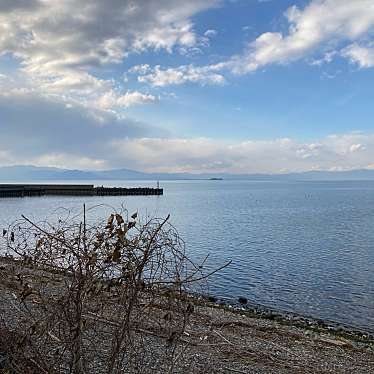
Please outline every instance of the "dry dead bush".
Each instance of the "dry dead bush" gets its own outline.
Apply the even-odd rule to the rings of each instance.
[[[10,291],[2,301],[2,325],[19,337],[20,344],[16,355],[8,352],[10,372],[21,373],[20,362],[32,362],[41,373],[101,373],[172,372],[186,347],[180,343],[194,307],[187,292],[190,285],[206,279],[202,265],[196,266],[186,257],[184,244],[168,219],[152,219],[140,224],[135,213],[127,219],[126,214],[112,213],[105,222],[88,224],[85,210],[80,221],[68,219],[59,219],[54,226],[47,222],[35,223],[25,217],[2,232],[7,244],[8,255],[15,261],[13,278],[4,281]]]

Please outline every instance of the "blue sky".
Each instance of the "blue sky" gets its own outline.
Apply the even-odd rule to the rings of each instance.
[[[374,104],[374,0],[193,0],[189,1],[155,0],[145,1],[110,0],[104,4],[98,0],[44,0],[5,0],[0,6],[0,126],[3,135],[0,140],[0,165],[25,164],[90,169],[100,169],[126,167],[149,171],[229,172],[238,173],[260,172],[273,173],[310,170],[344,170],[374,167]]]

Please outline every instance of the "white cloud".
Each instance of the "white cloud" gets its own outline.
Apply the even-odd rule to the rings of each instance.
[[[311,65],[318,66],[320,66],[326,63],[331,63],[336,55],[337,55],[337,52],[335,51],[327,51],[322,58],[312,60],[311,63]]]
[[[128,72],[131,73],[136,73],[144,75],[145,74],[152,70],[149,64],[140,64],[142,65],[137,65],[130,68]]]
[[[154,68],[147,67],[147,71],[136,71],[140,74],[139,81],[149,83],[155,86],[162,86],[192,82],[204,84],[220,84],[224,82],[227,71],[236,74],[246,74],[257,70],[270,64],[284,64],[311,56],[311,65],[319,65],[332,62],[335,56],[339,55],[347,58],[351,61],[359,64],[361,68],[374,66],[374,50],[373,43],[366,43],[366,47],[356,43],[374,34],[374,0],[312,0],[305,8],[300,9],[296,6],[292,6],[284,13],[289,25],[287,33],[273,32],[266,32],[262,34],[255,40],[249,43],[243,52],[219,63],[202,66],[187,65],[171,68],[162,68],[158,65]],[[215,30],[207,30],[206,33],[213,35]],[[322,58],[313,56],[322,53]],[[340,45],[352,44],[344,48]],[[339,48],[343,48],[341,52],[337,52]]]
[[[214,37],[219,33],[215,30],[213,29],[209,29],[205,31],[204,35],[209,38],[212,38]]]
[[[101,170],[105,169],[109,166],[106,161],[102,159],[98,159],[86,157],[78,155],[74,155],[63,153],[56,153],[52,152],[27,160],[28,165],[30,163],[35,166],[53,167],[57,167],[67,169],[72,169],[72,164],[74,169],[87,170]]]
[[[354,41],[374,30],[374,2],[370,0],[313,0],[302,10],[295,6],[290,7],[285,14],[289,24],[289,29],[287,34],[276,32],[266,32],[259,36],[255,41],[250,43],[244,54],[232,57],[228,64],[232,71],[239,74],[243,74],[273,63],[287,63],[307,56],[318,48],[328,44],[334,44],[340,41]]]
[[[205,37],[196,34],[190,17],[204,10],[217,5],[219,0],[191,0],[187,2],[171,0],[104,0],[32,0],[28,1],[16,0],[5,0],[0,3],[0,54],[10,54],[19,60],[26,85],[31,85],[43,93],[73,98],[87,105],[96,103],[101,97],[112,93],[116,82],[99,78],[91,72],[103,66],[121,63],[131,53],[143,51],[149,49],[164,49],[170,52],[176,47],[189,49],[198,46]],[[125,93],[119,93],[114,103],[124,102],[126,107],[129,103],[154,102],[150,100],[133,100]]]
[[[87,1],[83,0],[49,0],[39,1],[33,0],[34,6],[20,7],[6,6],[0,14],[1,26],[0,51],[13,53],[21,57],[28,66],[40,68],[42,64],[51,69],[94,66],[102,64],[120,62],[130,51],[151,48],[164,48],[170,50],[176,45],[192,46],[197,38],[189,18],[199,12],[217,4],[217,0],[191,0],[187,2],[168,0],[157,1],[139,0],[135,2],[128,0],[108,0],[104,2],[100,0]]]
[[[364,46],[354,43],[345,48],[342,52],[342,55],[347,58],[353,63],[357,63],[361,68],[367,68],[374,67],[374,43],[370,43],[366,46]]]
[[[99,0],[68,0],[62,1],[54,0],[6,1],[0,3],[0,54],[11,54],[19,59],[24,73],[32,84],[47,93],[69,96],[93,104],[115,89],[116,82],[99,78],[92,73],[93,69],[122,62],[130,53],[163,49],[169,52],[177,51],[184,56],[194,56],[202,53],[202,47],[209,45],[209,38],[216,36],[217,30],[207,29],[204,35],[197,35],[191,17],[202,11],[220,4],[220,0],[191,0],[187,2],[171,0],[150,1],[144,0],[109,0],[104,2]],[[221,84],[225,81],[224,72],[228,71],[238,74],[244,74],[274,63],[286,63],[312,55],[317,51],[323,53],[324,57],[313,59],[314,65],[332,61],[341,43],[352,44],[340,54],[363,68],[373,66],[373,49],[371,44],[363,45],[362,39],[369,38],[374,31],[374,4],[372,0],[312,0],[303,9],[293,5],[285,13],[289,26],[287,32],[266,32],[248,44],[245,51],[215,65],[199,66],[187,65],[171,68],[142,66],[144,70],[132,72],[140,74],[139,80],[158,86],[191,82],[203,84]],[[117,102],[126,92],[119,92]]]
[[[221,85],[225,83],[225,79],[223,75],[215,71],[219,68],[215,66],[195,67],[192,65],[186,65],[175,68],[163,69],[158,65],[146,73],[147,74],[137,76],[140,83],[149,83],[154,86],[159,87],[170,85],[178,85],[191,82],[194,83],[198,83],[202,85]]]
[[[151,103],[156,103],[159,99],[153,95],[149,94],[144,94],[137,91],[127,92],[123,95],[118,95],[115,91],[111,90],[99,98],[98,103],[99,107],[103,109],[118,108],[124,107],[127,108],[131,106],[142,104]]]
[[[356,152],[363,151],[367,148],[361,144],[352,144],[349,149],[349,150],[351,153]]]

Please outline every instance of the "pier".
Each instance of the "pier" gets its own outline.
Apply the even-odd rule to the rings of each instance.
[[[96,187],[93,185],[77,185],[43,184],[0,184],[0,198],[19,197],[28,197],[52,195],[55,196],[146,196],[157,195],[155,196],[163,195],[163,188],[137,187],[133,188],[117,187]]]

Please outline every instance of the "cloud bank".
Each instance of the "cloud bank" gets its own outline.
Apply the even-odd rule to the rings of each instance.
[[[227,142],[204,138],[198,139],[151,139],[115,140],[112,145],[120,156],[129,158],[139,169],[153,171],[190,172],[194,173],[203,172],[260,173],[272,173],[295,172],[313,170],[346,170],[366,168],[374,168],[374,134],[349,133],[349,134],[332,135],[314,142],[304,143],[288,138],[269,140],[251,140],[239,142]],[[136,158],[136,154],[143,154],[140,160]]]
[[[109,146],[113,139],[162,135],[167,136],[165,130],[124,117],[119,117],[114,113],[99,108],[95,110],[86,107],[78,102],[64,101],[57,97],[44,96],[33,92],[21,91],[6,93],[0,93],[1,132],[0,137],[0,164],[30,163],[63,165],[73,167],[84,164],[88,168],[110,166],[110,151]]]
[[[285,138],[269,140],[252,140],[233,142],[204,138],[189,139],[177,138],[170,138],[168,133],[161,129],[123,117],[119,118],[114,113],[100,109],[94,111],[78,103],[65,102],[60,99],[42,96],[27,92],[20,91],[0,95],[1,130],[0,143],[0,165],[27,164],[72,168],[95,169],[118,168],[125,167],[139,170],[173,172],[218,172],[249,173],[260,172],[275,173],[293,171],[320,170],[341,170],[374,167],[374,134],[354,133],[334,135],[308,143],[303,143],[293,139]]]

